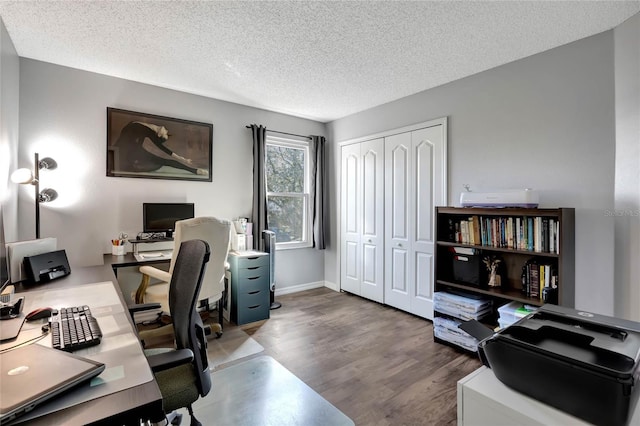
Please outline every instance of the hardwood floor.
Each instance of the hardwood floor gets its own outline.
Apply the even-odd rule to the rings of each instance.
[[[322,288],[277,297],[282,307],[271,312],[271,319],[240,327],[265,348],[264,354],[271,356],[353,420],[358,425],[452,425],[456,423],[456,382],[480,366],[480,360],[476,357],[433,342],[433,328],[431,322],[383,305],[352,295]]]

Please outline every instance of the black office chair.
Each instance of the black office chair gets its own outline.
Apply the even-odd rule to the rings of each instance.
[[[202,321],[196,309],[196,304],[206,265],[210,256],[209,244],[201,240],[188,240],[180,245],[169,287],[169,303],[173,320],[175,339],[175,349],[164,348],[144,350],[163,397],[163,409],[166,414],[173,413],[171,424],[180,424],[181,416],[173,411],[183,407],[187,408],[191,417],[191,425],[202,425],[194,416],[191,404],[201,396],[207,395],[211,388],[211,378],[207,357],[207,341]],[[132,306],[130,310],[132,313],[141,309],[154,307],[152,303],[141,306]]]

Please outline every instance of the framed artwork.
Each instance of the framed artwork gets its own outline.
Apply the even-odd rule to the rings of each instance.
[[[213,124],[203,123],[107,107],[107,159],[106,172],[107,176],[118,177],[183,180],[211,182],[212,152],[212,140]]]

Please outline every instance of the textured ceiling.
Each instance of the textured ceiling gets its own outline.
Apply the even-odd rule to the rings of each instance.
[[[11,1],[0,0],[0,15],[20,56],[326,122],[613,28],[640,10],[639,1],[371,1]]]

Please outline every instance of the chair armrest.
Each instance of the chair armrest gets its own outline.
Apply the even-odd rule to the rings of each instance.
[[[139,268],[139,272],[146,275],[164,282],[171,282],[171,275],[167,272],[151,266],[142,266]]]
[[[162,307],[160,303],[145,303],[143,304],[136,304],[128,306],[128,309],[131,315],[132,314],[138,312],[154,309],[158,309]]]
[[[154,373],[176,367],[180,365],[191,363],[194,357],[193,352],[189,349],[180,349],[147,356],[147,359],[150,367]]]

